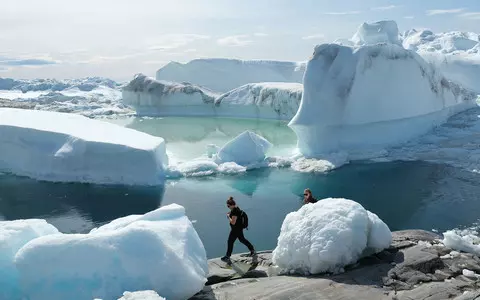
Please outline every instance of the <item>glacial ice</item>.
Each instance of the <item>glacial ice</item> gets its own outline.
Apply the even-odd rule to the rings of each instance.
[[[87,182],[104,184],[155,185],[163,181],[164,169],[168,164],[164,140],[141,132],[74,114],[6,108],[0,108],[0,171],[9,172],[17,175],[26,176],[42,180],[70,182]]]
[[[384,43],[396,44],[400,45],[399,35],[397,23],[391,20],[388,20],[371,23],[364,23],[359,27],[354,35],[351,40],[355,46],[359,46],[375,44]]]
[[[391,232],[385,223],[358,203],[348,199],[332,198],[320,200],[314,204],[306,204],[297,211],[289,213],[285,218],[282,225],[277,245],[273,252],[273,262],[284,271],[305,274],[317,274],[327,272],[337,273],[342,271],[345,266],[354,263],[367,253],[378,252],[389,246],[392,239]]]
[[[480,238],[478,232],[470,229],[460,230],[449,230],[443,233],[444,238],[443,240],[443,244],[448,247],[454,250],[461,251],[474,254],[480,257]]]
[[[202,243],[191,222],[185,215],[183,206],[172,204],[143,215],[136,215],[118,219],[87,234],[59,234],[42,236],[29,242],[18,251],[15,258],[15,265],[19,273],[19,283],[25,297],[32,300],[41,299],[61,300],[92,299],[119,299],[125,291],[153,290],[167,299],[178,300],[188,299],[203,288],[208,272],[206,253]]]
[[[123,296],[117,300],[166,300],[165,298],[161,297],[154,291],[149,290],[151,291],[146,291],[128,292],[124,292]]]
[[[270,82],[292,82],[301,83],[305,67],[303,63],[275,61],[248,60],[209,58],[207,59],[196,59],[184,64],[176,62],[172,62],[159,69],[156,74],[156,79],[179,82],[187,82],[205,87],[219,93],[223,93],[249,83]]]
[[[239,165],[246,166],[261,162],[265,160],[267,151],[272,147],[272,144],[264,138],[250,131],[245,131],[223,146],[216,155],[216,161],[219,163],[233,162]]]
[[[18,286],[18,279],[19,275],[13,261],[17,251],[30,241],[38,237],[46,235],[59,233],[59,231],[53,226],[49,224],[44,220],[36,219],[30,219],[26,220],[0,221],[0,299],[14,299],[19,296],[21,292]]]
[[[201,87],[187,83],[177,83],[158,80],[139,74],[127,85],[123,89],[123,103],[132,106],[136,111],[138,115],[145,116],[205,116],[228,117],[262,119],[275,119],[290,120],[295,114],[298,109],[302,92],[302,84],[280,82],[248,84],[237,88],[221,95]]]
[[[355,47],[332,44],[324,44],[316,47],[313,57],[308,61],[304,79],[304,91],[299,109],[288,125],[296,132],[298,139],[297,146],[302,154],[308,157],[317,157],[332,151],[347,150],[359,151],[368,146],[370,150],[397,144],[427,132],[435,126],[443,123],[451,116],[461,111],[475,106],[476,94],[466,90],[448,80],[432,66],[426,62],[415,52],[407,50],[396,44],[387,43]]]

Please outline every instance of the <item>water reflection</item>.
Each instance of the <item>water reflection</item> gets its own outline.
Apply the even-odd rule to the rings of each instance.
[[[97,226],[116,218],[131,214],[142,214],[160,207],[164,192],[164,186],[152,187],[106,186],[90,184],[40,182],[29,178],[6,175],[1,175],[0,180],[0,211],[6,220],[33,218],[45,218],[54,225],[58,226],[61,231],[68,232],[84,232],[90,230],[93,226]]]

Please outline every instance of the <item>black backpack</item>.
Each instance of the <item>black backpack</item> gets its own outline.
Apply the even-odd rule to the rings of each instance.
[[[248,229],[248,216],[246,212],[244,211],[241,212],[241,216],[242,228],[249,230]]]

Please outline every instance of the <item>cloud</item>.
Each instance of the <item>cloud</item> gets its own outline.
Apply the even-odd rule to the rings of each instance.
[[[461,17],[467,18],[469,19],[480,20],[480,12],[471,12],[467,13],[464,13],[459,16]]]
[[[255,33],[253,35],[257,37],[264,37],[268,36],[268,34],[260,32]]]
[[[150,41],[150,44],[154,44],[148,48],[149,50],[162,51],[174,49],[182,47],[187,45],[195,41],[200,40],[207,40],[211,38],[211,37],[207,35],[195,34],[169,34],[156,38],[155,41]]]
[[[313,34],[315,35],[311,35],[302,37],[303,40],[321,39],[324,39],[325,37],[325,35],[323,34]]]
[[[233,36],[228,36],[217,40],[217,44],[221,45],[222,46],[237,47],[241,47],[246,46],[252,43],[252,40],[250,40],[248,35],[235,35]]]
[[[375,10],[382,11],[395,9],[400,7],[401,6],[393,5],[388,5],[390,6],[385,6],[375,7],[371,8],[371,10]]]
[[[4,57],[0,57],[0,65],[7,66],[35,66],[50,65],[57,64],[57,62],[53,60],[48,59],[30,58],[16,58]]]
[[[187,49],[182,52],[186,53],[190,53],[197,52],[197,49],[191,48],[189,49]]]
[[[404,16],[405,19],[414,19],[414,16]]]
[[[427,16],[437,15],[450,14],[455,14],[460,13],[465,10],[463,9],[465,8],[458,8],[454,9],[443,9],[427,10],[426,13]]]
[[[362,12],[360,11],[347,11],[343,12],[327,12],[323,14],[330,15],[348,15],[359,14]]]

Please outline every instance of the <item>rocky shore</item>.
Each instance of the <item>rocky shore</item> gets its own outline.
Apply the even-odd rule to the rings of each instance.
[[[208,281],[204,289],[190,300],[263,299],[360,299],[437,300],[451,299],[460,300],[480,299],[480,262],[480,258],[468,253],[460,253],[444,246],[441,242],[441,237],[431,232],[415,230],[393,232],[392,246],[382,252],[363,259],[354,265],[346,267],[343,274],[327,274],[305,277],[290,275],[281,275],[271,261],[271,251],[260,252],[256,258],[251,258],[241,254],[232,256],[232,260],[240,262],[233,265],[231,269],[225,268],[225,264],[218,259],[210,259]]]

